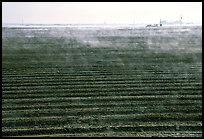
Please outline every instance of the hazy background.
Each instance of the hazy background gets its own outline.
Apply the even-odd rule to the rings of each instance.
[[[148,2],[86,2],[37,2],[2,2],[2,23],[19,23],[48,24],[90,24],[103,23],[110,24],[114,23],[121,24],[127,24],[138,23],[136,24],[145,23],[159,23],[159,19],[166,20],[179,20],[182,14],[183,22],[202,23],[202,2]]]

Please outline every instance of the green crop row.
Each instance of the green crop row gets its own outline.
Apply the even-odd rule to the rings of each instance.
[[[5,105],[2,106],[2,110],[22,110],[39,109],[53,109],[57,108],[62,109],[73,108],[71,109],[78,108],[113,108],[117,106],[120,107],[159,107],[174,107],[183,106],[190,107],[192,106],[197,107],[201,107],[201,105],[202,101],[194,100],[176,101],[167,101],[169,102],[163,101],[147,101],[149,102],[141,101],[136,101],[132,100],[134,101],[123,101],[115,102],[111,101],[107,103],[101,102],[93,102],[86,104],[88,103],[75,103],[73,102],[69,104],[66,103],[68,102],[51,103],[47,102],[43,103],[29,103],[25,105],[23,103],[20,105],[16,105],[14,106],[9,103]]]
[[[63,82],[68,83],[79,84],[96,83],[112,84],[117,83],[137,83],[150,84],[154,83],[169,84],[190,83],[188,84],[193,83],[191,84],[198,83],[198,84],[201,83],[197,81],[192,79],[182,79],[184,78],[178,79],[163,79],[147,80],[141,79],[143,80],[137,80],[131,77],[132,78],[119,78],[111,77],[113,78],[107,77],[103,77],[105,78],[99,77],[91,77],[89,78],[85,77],[79,78],[81,77],[75,77],[75,78],[71,76],[72,77],[67,76],[65,79],[65,77],[59,78],[61,77],[50,78],[44,79],[40,78],[41,83],[40,81],[39,83],[39,79],[34,77],[34,78],[23,79],[23,80],[19,78],[18,79],[14,78],[7,78],[3,77],[2,80],[2,85],[11,84],[16,84],[20,83],[22,84],[43,83],[65,83]]]
[[[64,125],[62,126],[65,127],[71,127],[75,128],[80,126],[81,127],[94,127],[111,126],[173,126],[177,127],[182,126],[198,126],[203,124],[201,122],[189,121],[173,121],[153,122],[148,121],[144,122],[140,121],[124,121],[118,120],[118,122],[117,123],[111,122],[104,122],[104,124],[103,125],[100,121],[99,125],[90,124],[86,123],[81,124],[79,123],[75,123]],[[20,129],[18,130],[29,129],[31,130],[40,128],[42,129],[45,128],[49,129],[54,128],[61,128],[63,127],[51,126],[44,127],[42,126],[34,126],[30,127],[26,126],[22,126],[18,128],[4,127],[3,129],[4,131],[9,130],[15,130]]]
[[[163,83],[161,82],[145,84],[145,82],[127,81],[128,82],[122,81],[122,83],[117,81],[109,82],[104,82],[99,81],[93,82],[77,82],[79,83],[73,82],[68,82],[70,81],[64,82],[60,82],[62,81],[56,82],[51,82],[51,83],[46,81],[42,82],[43,81],[36,83],[18,83],[14,84],[14,83],[11,84],[7,83],[3,83],[2,86],[3,88],[7,87],[24,86],[51,86],[62,85],[60,86],[67,85],[72,85],[80,87],[81,86],[86,87],[88,86],[93,87],[97,87],[104,86],[102,87],[110,86],[115,87],[130,86],[134,86],[132,87],[139,86],[158,86],[160,87],[169,85],[169,86],[173,85],[174,86],[201,86],[202,84],[197,82],[193,82],[189,83],[189,82],[178,83],[172,82],[174,83]]]
[[[79,105],[87,104],[91,104],[93,105],[99,103],[99,104],[104,103],[110,104],[114,103],[116,104],[121,102],[133,104],[133,106],[150,106],[148,105],[157,106],[163,105],[166,106],[171,106],[173,102],[173,105],[180,105],[182,106],[187,104],[188,107],[190,102],[192,105],[199,106],[201,101],[201,99],[190,99],[192,98],[186,99],[186,98],[182,100],[182,99],[177,98],[173,99],[166,99],[168,98],[162,99],[133,99],[135,98],[129,99],[125,98],[117,99],[104,99],[106,100],[98,99],[70,99],[63,98],[55,100],[55,98],[51,98],[53,99],[45,99],[31,100],[31,102],[29,102],[29,99],[23,100],[25,101],[15,100],[11,101],[11,102],[3,100],[2,105],[6,106],[10,106],[14,105],[22,107],[24,105],[32,106],[36,106],[48,104],[52,104],[59,103],[59,104],[63,103],[67,103],[67,105],[71,105],[66,107],[75,107],[76,104],[81,104]],[[175,101],[180,101],[180,103],[175,103]],[[143,102],[146,101],[148,102]],[[94,106],[89,106],[92,107]],[[194,102],[195,101],[197,102]]]
[[[30,127],[35,126],[40,126],[38,125],[45,126],[69,125],[76,124],[83,124],[98,125],[100,121],[102,125],[103,121],[104,123],[129,122],[133,121],[136,122],[158,122],[156,121],[165,122],[173,122],[179,121],[179,122],[183,121],[184,122],[188,121],[190,122],[194,121],[197,122],[201,121],[202,117],[202,113],[186,113],[185,115],[182,113],[158,113],[138,114],[113,114],[115,113],[108,115],[87,115],[67,116],[44,116],[38,117],[40,116],[35,117],[31,117],[13,118],[4,118],[2,121],[2,126],[5,127],[22,127],[26,126]]]
[[[129,105],[115,106],[102,105],[102,107],[94,106],[96,107],[76,107],[72,108],[68,107],[63,108],[57,107],[59,108],[55,108],[48,106],[46,106],[42,109],[31,109],[25,110],[27,109],[17,110],[2,110],[3,113],[1,114],[12,113],[16,113],[20,112],[27,113],[27,112],[36,113],[36,112],[43,113],[43,112],[48,113],[53,111],[54,112],[75,111],[73,112],[82,111],[99,111],[104,110],[109,111],[117,110],[115,111],[122,110],[136,110],[134,111],[142,110],[140,111],[149,110],[157,110],[155,111],[162,110],[160,111],[167,110],[173,110],[171,111],[178,110],[187,110],[185,111],[192,110],[201,110],[201,106],[187,106],[189,107],[181,106],[174,106],[170,107],[164,106],[156,106],[158,107],[150,106],[143,106],[137,107],[133,105]],[[58,106],[62,106],[64,105],[60,105]],[[113,108],[115,109],[112,109]],[[63,110],[65,111],[62,111]]]
[[[13,92],[9,92],[3,91],[2,98],[5,99],[17,99],[22,98],[20,99],[27,98],[34,98],[51,97],[86,97],[103,96],[128,96],[141,96],[141,95],[145,96],[149,96],[153,95],[155,96],[162,95],[160,96],[167,95],[177,95],[175,96],[184,95],[201,95],[202,93],[202,91],[187,91],[183,92],[173,91],[153,91],[155,92],[150,91],[144,92],[146,91],[135,91],[131,92],[127,91],[120,92],[116,91],[116,92],[109,91],[103,92],[104,91],[91,92],[85,92],[87,93],[79,92],[59,91],[53,90],[52,90],[49,90],[45,91],[37,91],[30,92],[32,91],[26,92],[17,91]]]
[[[84,102],[97,102],[95,101],[102,102],[117,101],[138,101],[145,101],[143,100],[152,101],[163,101],[161,100],[170,101],[177,100],[181,101],[190,100],[201,100],[202,96],[200,95],[172,95],[153,96],[152,95],[148,96],[142,96],[144,95],[138,96],[130,96],[126,95],[128,96],[110,96],[86,97],[58,97],[34,98],[32,100],[28,98],[24,99],[18,98],[20,99],[3,99],[2,102],[3,104],[10,103],[16,104],[29,103],[38,103],[55,102],[71,102],[75,101]]]
[[[136,74],[130,75],[131,74],[117,75],[116,74],[110,75],[97,75],[93,76],[89,75],[78,75],[70,74],[67,76],[63,76],[59,74],[60,75],[53,76],[49,75],[51,76],[24,76],[24,77],[19,75],[18,77],[11,77],[13,78],[3,76],[2,79],[3,80],[9,80],[7,81],[14,80],[20,81],[23,80],[35,80],[39,79],[44,80],[50,79],[48,80],[55,79],[59,79],[63,80],[64,79],[71,80],[76,79],[74,80],[90,79],[95,80],[99,79],[110,80],[139,80],[137,79],[144,81],[148,80],[149,81],[171,80],[173,81],[178,80],[191,80],[196,81],[194,80],[201,81],[202,77],[201,76],[187,77],[176,77],[178,76],[172,77],[166,77],[154,76],[152,77],[148,76],[134,75]]]
[[[132,131],[130,132],[137,132],[150,131],[154,130],[155,132],[160,131],[184,131],[188,130],[193,131],[200,130],[202,129],[198,126],[183,126],[178,129],[177,129],[173,126],[164,126],[146,127],[142,127],[144,126],[138,127],[124,127],[120,126],[122,127],[110,127],[92,128],[72,128],[54,129],[44,129],[26,130],[21,130],[5,131],[3,132],[3,136],[9,136],[30,135],[36,135],[49,134],[61,134],[78,133],[93,133],[110,132],[108,131],[115,132],[122,132],[120,131],[126,132]]]
[[[202,111],[201,108],[197,107],[179,108],[181,107],[162,107],[152,108],[145,107],[147,108],[141,107],[143,108],[133,107],[127,107],[122,109],[121,107],[114,107],[114,109],[112,108],[91,108],[75,109],[77,108],[71,109],[50,109],[32,110],[22,110],[2,111],[2,118],[14,117],[12,116],[14,115],[18,115],[21,117],[31,117],[50,116],[77,116],[81,115],[85,116],[92,115],[101,115],[120,114],[130,114],[149,113],[165,113],[169,112],[180,113],[199,113]]]
[[[143,132],[125,131],[126,132],[120,131],[122,132],[108,132],[92,133],[93,132],[85,133],[73,133],[67,134],[69,133],[63,134],[49,134],[33,135],[29,135],[13,136],[16,137],[202,137],[202,132],[200,131],[156,131],[158,132],[150,131]]]
[[[104,91],[110,91],[110,90],[114,92],[115,91],[139,91],[148,91],[146,90],[157,91],[174,90],[180,91],[183,90],[202,90],[201,86],[167,86],[161,87],[163,86],[158,86],[158,87],[154,85],[155,86],[148,86],[142,87],[137,85],[129,86],[123,85],[125,86],[111,86],[113,85],[108,86],[104,85],[102,86],[98,86],[80,85],[81,86],[75,85],[64,85],[48,86],[44,85],[46,86],[28,86],[4,87],[3,86],[2,91],[6,91],[25,90],[42,90],[53,89],[57,89],[67,91],[85,91],[83,90],[90,91],[99,91],[97,90]]]

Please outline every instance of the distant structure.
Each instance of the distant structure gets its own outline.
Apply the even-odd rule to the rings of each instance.
[[[158,27],[160,25],[156,24],[149,24],[145,27]]]
[[[162,23],[160,18],[160,26],[162,26]]]
[[[149,24],[145,27],[157,27],[162,26],[161,20],[160,18],[160,23],[158,24]]]
[[[182,25],[182,17],[183,19],[182,15],[181,15],[179,20],[172,21],[162,20],[160,18],[160,26],[165,25]]]
[[[182,14],[180,17],[180,23],[182,26]]]
[[[180,20],[173,21],[161,20],[161,18],[159,24],[149,24],[145,27],[159,27],[160,25],[160,27],[164,25],[182,25],[182,18],[183,18],[181,14],[180,19]]]

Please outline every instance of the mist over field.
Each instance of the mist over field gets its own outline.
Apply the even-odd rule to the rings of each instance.
[[[201,100],[202,96],[202,62],[202,26],[152,27],[117,27],[113,28],[107,27],[48,27],[42,26],[40,27],[4,27],[2,31],[2,129],[3,136],[137,136],[159,136],[163,137],[168,136],[202,136],[202,123],[201,119],[202,113],[202,104]]]

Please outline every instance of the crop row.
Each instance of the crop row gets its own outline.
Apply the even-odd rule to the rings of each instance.
[[[115,122],[104,122],[104,124],[103,125],[100,121],[98,125],[86,123],[79,123],[81,122],[64,125],[62,126],[65,127],[73,127],[75,128],[80,126],[81,127],[92,127],[109,126],[163,126],[173,126],[177,127],[182,126],[197,126],[202,125],[202,122],[198,121],[188,121],[190,120],[184,121],[137,121],[135,120],[131,121],[127,121],[126,119],[123,121],[119,119],[118,120],[115,124]],[[43,126],[38,125],[30,127],[31,126],[25,125],[27,126],[22,126],[18,127],[19,130],[24,129],[31,129],[43,128]],[[3,130],[17,130],[17,128],[11,127],[3,127]],[[45,128],[56,128],[54,127],[59,128],[61,127],[53,126],[48,126]],[[81,119],[83,119],[82,117]],[[96,120],[97,122],[97,119]]]
[[[39,98],[33,98],[32,100],[28,98],[24,99],[18,98],[20,99],[3,99],[2,102],[5,103],[20,103],[43,102],[56,102],[65,101],[69,102],[74,101],[105,101],[103,102],[112,101],[128,101],[136,100],[141,101],[146,100],[150,101],[151,100],[158,100],[156,101],[163,100],[175,100],[179,99],[180,101],[183,100],[201,100],[202,96],[203,95],[168,95],[164,95],[154,96],[150,95],[142,96],[144,95],[132,96],[127,95],[125,96],[104,96],[86,97],[87,96],[83,97],[49,97],[43,98],[45,97]]]
[[[130,91],[117,92],[105,91],[107,92],[98,91],[97,93],[95,92],[88,92],[84,93],[80,92],[76,92],[62,91],[51,90],[47,90],[47,91],[32,92],[30,91],[27,93],[18,93],[21,91],[15,92],[4,92],[3,90],[2,98],[5,99],[13,99],[34,98],[51,97],[86,97],[103,96],[139,96],[143,95],[144,96],[149,96],[153,95],[155,96],[162,95],[160,96],[167,95],[177,95],[175,96],[184,95],[201,95],[202,93],[202,91],[193,91],[191,90],[183,92],[171,91],[164,91],[160,92],[154,91],[155,92],[147,91],[149,92],[142,91],[138,91],[128,92]]]
[[[16,57],[5,57],[4,55],[3,59],[7,59],[1,63],[5,64],[3,69],[7,66],[14,67],[15,65],[17,69],[21,68],[25,68],[29,66],[32,67],[37,66],[36,68],[38,69],[43,67],[46,68],[53,68],[57,66],[55,65],[59,65],[64,64],[61,66],[66,68],[69,67],[78,67],[78,69],[85,69],[85,66],[90,67],[99,65],[99,67],[103,65],[103,69],[108,69],[115,66],[119,65],[123,66],[124,65],[135,67],[134,69],[144,69],[149,70],[153,69],[160,70],[159,66],[163,68],[161,69],[166,69],[167,67],[163,66],[168,66],[168,69],[169,68],[174,66],[178,66],[178,68],[182,68],[182,66],[185,66],[185,70],[195,66],[198,68],[202,68],[198,66],[191,62],[192,64],[189,64],[190,62],[186,62],[181,59],[182,60],[176,61],[172,61],[162,60],[154,61],[141,58],[134,56],[123,56],[126,58],[114,57],[107,58],[105,57],[97,57],[97,54],[91,57],[87,58],[84,56],[79,57],[75,56],[72,57],[67,55],[68,56],[63,56],[54,58],[50,56],[50,58],[46,60],[42,58],[37,57],[37,54],[35,54],[35,57],[26,57],[22,58],[14,59]],[[181,61],[185,63],[178,65],[177,62],[181,62]],[[144,65],[144,63],[146,63],[149,65]],[[77,62],[78,63],[73,63],[73,62]],[[66,59],[69,58],[69,60]]]
[[[36,88],[31,87],[18,89],[2,89],[3,96],[14,94],[19,94],[17,93],[24,94],[28,94],[28,95],[36,93],[36,94],[45,93],[56,94],[64,92],[64,95],[60,94],[63,96],[69,96],[73,95],[78,96],[76,95],[83,96],[89,96],[87,95],[93,96],[97,96],[93,93],[98,93],[102,95],[116,95],[120,96],[120,92],[122,97],[123,96],[125,95],[124,92],[128,92],[127,95],[130,94],[134,95],[132,96],[143,95],[142,93],[143,91],[146,97],[148,93],[150,95],[153,95],[155,91],[156,92],[155,95],[158,95],[159,93],[163,96],[164,95],[180,95],[180,92],[184,96],[188,94],[188,95],[192,95],[192,93],[188,93],[189,91],[193,92],[197,91],[196,95],[201,93],[199,92],[203,89],[202,88],[194,87],[173,88],[174,87],[168,88],[155,88],[157,87],[151,88],[147,88],[149,87],[143,88],[128,88],[130,87],[122,88],[112,88],[114,87],[106,88],[78,88],[74,87],[70,88],[69,87],[63,88],[59,86],[60,87],[54,87],[50,88],[45,86],[44,87]],[[178,91],[178,93],[175,93],[175,91]]]
[[[125,105],[113,106],[111,107],[107,105],[101,105],[104,107],[97,107],[99,106],[91,107],[73,107],[75,108],[65,107],[64,109],[63,105],[59,105],[63,107],[62,108],[58,107],[54,108],[49,106],[47,106],[42,109],[31,109],[32,107],[30,109],[26,110],[27,109],[15,110],[2,110],[2,113],[3,115],[13,113],[47,113],[52,112],[56,113],[61,112],[69,112],[67,111],[73,112],[90,111],[94,110],[92,111],[116,111],[121,110],[125,111],[126,110],[143,111],[154,110],[160,112],[158,111],[169,110],[173,110],[171,111],[180,110],[186,110],[184,111],[193,110],[201,110],[201,106],[187,106],[189,107],[181,106],[171,106],[173,107],[165,106],[156,106],[158,107],[150,106],[145,106],[137,107],[133,105]],[[55,106],[57,106],[56,104]]]
[[[202,137],[202,131],[156,131],[158,132],[152,131],[139,132],[129,131],[122,131],[120,132],[104,132],[96,133],[92,132],[86,133],[74,133],[56,134],[49,134],[33,135],[29,135],[13,136],[16,137]]]
[[[43,98],[45,97],[39,98],[34,98],[31,100],[29,98],[21,99],[23,98],[11,99],[3,99],[2,101],[3,103],[10,102],[26,102],[30,100],[31,102],[35,102],[50,101],[69,101],[74,100],[93,101],[116,101],[129,100],[131,101],[136,100],[140,101],[145,100],[159,100],[157,101],[164,99],[167,101],[168,100],[172,100],[176,99],[183,100],[201,100],[202,96],[201,94],[199,95],[193,95],[195,96],[189,95],[181,95],[177,94],[177,95],[142,95],[128,96],[130,95],[119,96],[121,95],[116,96],[116,95],[103,96],[85,97],[87,96],[75,97],[65,97],[61,96],[55,97],[49,97]]]
[[[122,109],[122,108],[113,107],[115,108],[113,109],[108,108],[92,109],[68,109],[55,109],[37,110],[31,110],[11,111],[3,111],[2,114],[2,118],[14,117],[13,116],[13,115],[21,117],[31,117],[50,116],[79,116],[97,115],[101,115],[120,114],[131,114],[150,113],[161,113],[159,114],[171,112],[178,113],[185,113],[183,114],[190,113],[200,113],[202,112],[201,108],[192,107],[188,108],[182,108],[182,109],[178,107],[174,108],[170,107],[166,107],[148,108],[139,108],[135,107],[131,108],[127,107]]]
[[[61,122],[72,123],[90,123],[87,121],[93,122],[93,120],[101,120],[101,123],[104,119],[105,120],[108,122],[114,122],[114,120],[120,122],[122,122],[119,120],[126,121],[131,121],[150,122],[154,122],[161,121],[159,122],[170,121],[195,121],[200,122],[202,118],[202,113],[185,113],[185,115],[182,113],[176,113],[169,112],[165,113],[144,113],[136,114],[132,113],[128,114],[117,114],[111,113],[113,114],[99,115],[78,115],[56,116],[50,115],[52,116],[44,116],[38,117],[40,116],[32,117],[16,117],[4,118],[2,121],[2,125],[3,123],[4,127],[8,127],[12,125],[11,123],[16,124],[12,126],[26,126],[31,124],[26,124],[26,122],[31,122],[36,125],[40,125],[43,124],[45,125],[59,124],[60,120]],[[21,122],[26,125],[20,125]],[[48,124],[47,122],[48,122],[50,123]],[[45,122],[47,123],[43,123],[44,122]]]
[[[133,79],[147,80],[151,81],[158,80],[189,80],[202,79],[202,78],[199,73],[198,75],[200,76],[193,75],[195,76],[187,76],[187,75],[179,77],[177,76],[170,76],[172,77],[164,76],[147,76],[143,75],[143,76],[135,74],[130,75],[130,74],[123,74],[116,75],[118,74],[108,75],[93,75],[95,76],[90,75],[86,75],[70,74],[66,76],[61,75],[59,74],[60,75],[50,76],[30,76],[32,75],[26,76],[20,76],[20,75],[16,77],[11,77],[13,78],[3,76],[2,79],[3,80],[27,80],[46,79],[74,79],[81,78],[78,80],[85,78],[85,79],[88,78],[95,79],[114,80],[127,79],[128,81],[128,78]]]
[[[34,109],[38,110],[43,109],[53,109],[60,108],[58,109],[77,108],[112,108],[117,106],[122,108],[125,107],[176,107],[181,106],[192,107],[190,106],[200,107],[202,102],[201,100],[193,100],[177,101],[171,100],[173,101],[155,101],[157,100],[151,101],[151,100],[147,102],[143,101],[137,101],[132,100],[132,101],[122,101],[115,102],[111,101],[107,103],[102,102],[98,102],[84,103],[73,102],[69,104],[66,102],[52,103],[48,102],[42,103],[29,103],[25,105],[22,103],[23,104],[14,105],[10,105],[10,103],[5,104],[7,105],[2,105],[2,110],[25,110]]]
[[[102,85],[94,86],[83,86],[85,87],[78,85],[70,85],[64,86],[64,87],[60,85],[58,87],[57,85],[52,87],[50,86],[25,86],[20,88],[20,86],[18,89],[18,86],[14,87],[2,87],[2,91],[4,95],[9,94],[15,94],[20,93],[20,95],[23,93],[31,94],[34,93],[38,94],[40,93],[44,94],[45,92],[54,93],[77,93],[84,92],[93,94],[95,92],[102,93],[106,92],[110,92],[114,93],[115,92],[119,92],[123,93],[124,92],[131,93],[135,93],[137,94],[142,92],[152,94],[156,93],[156,94],[160,92],[161,94],[164,93],[168,93],[177,91],[178,93],[182,93],[181,90],[184,91],[184,89],[186,93],[189,93],[189,91],[193,92],[198,91],[198,93],[202,90],[201,85],[194,85],[190,84],[187,86],[188,85],[184,86],[183,87],[178,89],[178,87],[177,86],[173,88],[173,87],[164,88],[163,86],[150,85],[146,85],[142,87],[138,85],[139,86],[136,86],[122,85],[117,88],[118,87],[114,85],[114,86],[109,85],[109,86]],[[45,90],[42,88],[50,88],[50,90]],[[148,88],[152,86],[152,89],[148,89]],[[98,86],[98,90],[96,89]]]
[[[64,133],[58,134],[49,134],[51,133],[36,135],[24,135],[22,136],[29,137],[68,137],[66,136],[73,137],[96,137],[94,136],[101,137],[105,136],[124,137],[136,137],[134,136],[141,137],[173,137],[171,136],[178,137],[202,137],[202,132],[200,131],[177,131],[179,130],[171,131],[156,131],[158,132],[152,131],[145,131],[141,130],[142,132],[129,131],[111,132],[107,131],[98,133],[98,132],[80,133],[68,133],[62,134]],[[37,129],[37,127],[33,128],[32,128],[14,129],[15,130],[33,130]],[[57,127],[53,127],[53,129],[61,129],[63,128]],[[4,132],[8,131],[12,132],[8,129],[7,130],[3,130]],[[52,127],[50,127],[46,129],[52,129]],[[39,128],[40,129],[45,129],[43,128]],[[125,126],[124,124],[123,128]],[[114,126],[109,126],[112,127]],[[108,130],[108,127],[107,128]]]
[[[122,85],[129,86],[135,85],[140,86],[159,86],[169,85],[178,86],[184,86],[188,85],[201,86],[202,84],[198,82],[179,82],[169,82],[166,84],[163,82],[149,82],[151,83],[139,81],[106,81],[97,81],[93,82],[88,81],[82,82],[72,82],[68,80],[66,82],[64,81],[60,82],[62,81],[49,82],[40,80],[41,81],[40,83],[38,79],[38,82],[30,83],[7,83],[3,82],[2,86],[5,87],[25,86],[39,86],[62,85],[67,85],[82,86],[86,87],[87,85],[92,87],[97,86],[124,86]],[[144,84],[146,83],[148,83],[148,84]]]
[[[92,128],[66,128],[56,129],[58,128],[52,129],[44,129],[26,130],[17,130],[7,131],[3,131],[3,136],[12,136],[27,135],[31,135],[54,134],[61,134],[78,133],[93,133],[110,132],[108,131],[114,132],[118,132],[125,131],[129,132],[130,131],[135,132],[150,131],[154,130],[155,131],[184,131],[188,130],[193,131],[201,130],[200,126],[182,126],[178,129],[176,130],[175,126],[159,126],[149,127],[145,126],[135,127],[126,127],[120,126],[122,127],[110,127]]]
[[[39,77],[43,75],[43,77],[56,76],[82,76],[93,75],[91,76],[98,75],[124,75],[121,73],[114,73],[106,72],[102,72],[98,71],[100,72],[83,72],[67,73],[45,73],[37,74],[31,72],[30,74],[32,73],[32,75],[27,75],[23,74],[22,75],[16,74],[18,75],[12,74],[6,74],[3,76],[8,77]],[[127,71],[123,71],[126,75],[130,75],[134,74],[135,75],[142,74],[142,73],[146,74],[146,76],[149,74],[153,75],[151,74],[157,75],[159,74],[168,76],[169,75],[186,75],[190,76],[191,75],[195,75],[193,76],[200,75],[196,72],[197,73],[183,72],[184,73],[176,72],[166,72],[168,73],[160,72],[144,72],[146,71],[140,72],[136,72],[130,71],[132,72]]]
[[[187,74],[185,73],[191,74],[199,71],[199,69],[197,68],[193,69],[185,69],[185,71],[167,71],[148,69],[125,69],[125,72],[138,73],[159,74]],[[111,67],[105,68],[98,68],[96,69],[85,67],[81,69],[79,68],[75,69],[75,71],[73,71],[73,68],[66,69],[61,69],[59,70],[60,74],[67,74],[68,70],[69,72],[70,73],[74,73],[83,74],[87,73],[98,74],[109,74],[113,69]],[[2,73],[3,75],[12,76],[23,75],[27,73],[28,75],[31,72],[20,70],[22,71],[18,71],[16,68],[16,70],[10,71],[3,71]],[[47,70],[46,69],[41,71],[32,71],[32,74],[35,75],[47,75],[54,74],[53,70],[58,70],[54,68],[51,69]]]
[[[139,72],[143,70],[149,72],[158,72],[165,71],[165,69],[171,69],[171,72],[176,72],[177,70],[183,72],[180,68],[185,67],[184,71],[194,71],[202,68],[202,63],[194,64],[195,63],[187,64],[177,64],[175,63],[171,65],[172,67],[165,67],[165,64],[160,65],[159,63],[156,65],[152,64],[144,65],[145,64],[132,63],[131,66],[131,68],[125,68],[125,70],[130,71],[139,71]],[[113,67],[114,66],[105,65],[101,64],[88,64],[88,63],[85,65],[77,65],[65,66],[60,69],[60,70],[65,72],[70,70],[75,69],[78,71],[84,71],[82,70],[89,71],[111,71]],[[8,71],[6,67],[2,67],[3,74],[4,73],[9,73],[13,71],[17,71],[20,73],[22,73],[29,70],[33,70],[33,65],[30,65],[29,67],[13,68],[9,68]],[[58,68],[55,64],[55,66],[41,65],[39,64],[35,71],[33,72],[36,73],[49,72],[56,68]],[[118,61],[114,61],[117,62],[121,62],[119,59]],[[176,67],[172,68],[174,67],[173,66],[178,66]],[[100,63],[100,61],[96,61],[98,62]],[[158,68],[161,67],[162,65],[162,68]],[[171,64],[170,62],[169,64]]]
[[[194,64],[196,63],[186,64],[179,63],[179,64],[174,63],[172,66],[171,63],[168,63],[168,65],[165,65],[163,62],[162,64],[158,63],[154,65],[153,62],[151,65],[137,64],[131,66],[135,66],[136,67],[126,68],[124,69],[127,70],[131,71],[133,70],[138,71],[142,70],[151,72],[152,71],[165,71],[165,69],[169,69],[169,66],[174,67],[174,66],[178,67],[174,69],[170,68],[172,71],[170,72],[176,72],[176,70],[178,70],[182,72],[181,68],[185,67],[185,71],[191,70],[189,71],[197,70],[202,68],[202,63]],[[16,67],[17,68],[12,67],[8,68],[9,67],[2,67],[2,72],[5,73],[11,73],[15,71],[18,71],[18,73],[23,73],[26,71],[32,71],[37,73],[40,72],[49,72],[53,70],[53,69],[60,68],[55,65],[56,66],[42,65],[39,64],[34,67],[33,67],[34,65],[25,66],[20,68]],[[103,70],[108,71],[112,69],[113,68],[112,66],[108,66],[101,64],[95,64],[91,65],[84,65],[86,66],[81,65],[77,65],[67,66],[63,67],[63,64],[60,70],[63,71],[68,71],[72,69],[79,70],[84,70],[86,69],[99,71]],[[160,67],[163,66],[163,68]],[[32,69],[35,68],[35,70]]]
[[[181,88],[177,88],[180,86],[178,85],[169,85],[169,87],[165,87],[169,84],[164,84],[160,85],[156,84],[136,84],[138,85],[132,84],[134,85],[129,84],[117,85],[119,84],[110,85],[112,84],[105,85],[101,84],[89,85],[63,85],[52,85],[54,86],[48,85],[42,85],[36,86],[38,85],[32,86],[23,86],[19,87],[20,85],[20,83],[18,87],[18,85],[4,87],[3,85],[2,90],[4,95],[5,94],[14,93],[12,94],[21,93],[26,93],[30,94],[35,92],[36,93],[44,93],[44,91],[47,92],[53,93],[57,92],[72,93],[87,92],[85,93],[104,92],[123,92],[132,91],[128,93],[138,92],[142,92],[141,91],[146,93],[150,91],[159,92],[171,92],[176,91],[181,92],[181,90],[185,90],[185,92],[190,92],[188,91],[194,92],[196,92],[192,90],[197,90],[199,93],[200,91],[199,90],[202,90],[202,86],[199,84],[191,84],[181,85]],[[43,89],[45,88],[49,90],[47,90]],[[150,88],[151,86],[151,90]]]
[[[194,84],[195,83],[200,83],[194,79],[182,79],[184,78],[176,79],[163,79],[147,80],[145,79],[137,80],[131,77],[132,78],[117,78],[111,77],[113,78],[108,77],[104,78],[98,77],[93,78],[93,77],[86,78],[86,77],[81,78],[79,77],[74,78],[72,77],[68,77],[56,78],[58,77],[52,78],[42,79],[41,78],[39,83],[39,79],[33,78],[23,79],[7,78],[3,77],[2,80],[2,85],[13,84],[23,84],[21,85],[28,84],[39,84],[43,83],[47,84],[56,83],[56,84],[63,83],[83,84],[92,83],[110,84],[125,83],[130,84],[135,83],[135,84],[137,83],[142,84],[140,83],[146,84],[146,83],[150,84],[155,83],[171,84],[176,83],[174,84],[185,83],[190,83]]]

